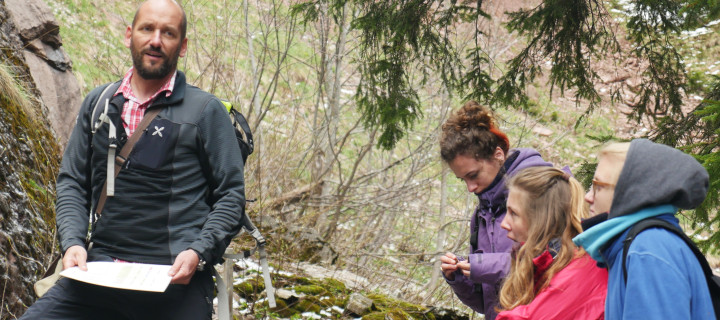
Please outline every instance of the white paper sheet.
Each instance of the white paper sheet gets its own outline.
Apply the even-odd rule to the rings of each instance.
[[[61,276],[97,285],[123,289],[156,292],[164,292],[172,279],[168,274],[171,265],[161,265],[134,263],[94,262],[87,263],[88,271],[83,271],[76,267],[71,268],[64,270],[60,273]]]

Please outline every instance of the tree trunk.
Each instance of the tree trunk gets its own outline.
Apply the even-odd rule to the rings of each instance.
[[[436,246],[436,260],[433,267],[431,281],[429,287],[431,289],[425,292],[433,292],[437,286],[439,278],[442,275],[440,270],[441,264],[440,257],[444,255],[443,251],[445,239],[445,232],[444,228],[445,220],[445,210],[447,203],[447,165],[442,165],[441,181],[441,185],[440,189],[441,193],[441,200],[439,214],[438,225],[440,226],[437,237]]]

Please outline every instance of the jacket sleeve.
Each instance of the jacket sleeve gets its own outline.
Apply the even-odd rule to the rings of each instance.
[[[92,137],[90,121],[90,113],[103,87],[98,87],[85,98],[76,119],[76,123],[69,139],[61,162],[61,166],[56,183],[57,192],[56,209],[56,222],[62,253],[72,246],[77,245],[84,246],[89,226],[89,215],[91,208],[91,193],[90,160],[92,152],[90,142]]]
[[[211,210],[198,238],[188,247],[198,252],[208,263],[213,264],[219,263],[226,248],[234,236],[239,232],[241,219],[244,214],[245,199],[244,188],[244,166],[239,146],[227,111],[217,98],[212,97],[206,106],[199,120],[199,135],[202,152],[200,156],[204,158],[200,162],[207,166],[208,182],[210,190],[209,199]]]
[[[459,270],[454,273],[455,277],[454,280],[445,279],[461,302],[469,307],[473,310],[479,313],[485,313],[483,294],[482,291],[478,292],[475,292],[474,285],[470,279],[464,276],[460,270]]]
[[[464,276],[461,271],[456,271],[455,276],[455,280],[446,280],[460,300],[475,311],[481,313],[485,313],[485,304],[483,292],[475,292],[475,284],[488,283],[494,285],[499,284],[509,271],[510,265],[510,253],[476,253],[470,255],[469,258],[471,269],[471,274],[470,278]],[[496,295],[497,293],[491,293]]]
[[[510,269],[511,261],[511,257],[510,253],[498,252],[500,253],[475,253],[469,255],[469,259],[471,268],[471,272],[470,276],[472,281],[476,283],[480,283],[499,284],[507,275]]]

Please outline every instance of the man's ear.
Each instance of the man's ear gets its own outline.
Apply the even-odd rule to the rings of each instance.
[[[124,45],[128,48],[130,48],[131,44],[132,30],[132,26],[127,26],[125,34],[124,43]]]
[[[179,57],[184,57],[186,53],[187,47],[187,41],[188,41],[187,37],[182,40],[182,41],[179,54]]]

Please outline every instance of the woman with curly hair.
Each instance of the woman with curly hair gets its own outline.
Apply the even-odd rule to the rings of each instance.
[[[589,217],[588,208],[584,201],[584,191],[580,183],[567,173],[555,168],[527,168],[507,181],[509,192],[507,203],[507,213],[501,224],[502,228],[508,231],[508,237],[518,244],[514,251],[511,269],[502,286],[499,297],[501,311],[496,319],[603,319],[608,277],[607,270],[597,266],[589,255],[575,246],[572,239],[582,231],[581,220]]]
[[[457,177],[466,183],[468,192],[478,195],[479,202],[471,218],[470,253],[467,259],[448,252],[442,258],[441,270],[447,282],[461,301],[477,312],[485,314],[485,319],[490,320],[495,319],[498,302],[498,288],[510,269],[510,253],[514,242],[507,238],[507,232],[499,226],[506,213],[506,203],[508,191],[505,185],[505,179],[525,168],[539,166],[551,168],[551,164],[543,160],[538,152],[532,149],[511,149],[508,137],[498,128],[492,111],[474,101],[470,101],[449,117],[442,127],[442,135],[440,141],[441,157]]]

